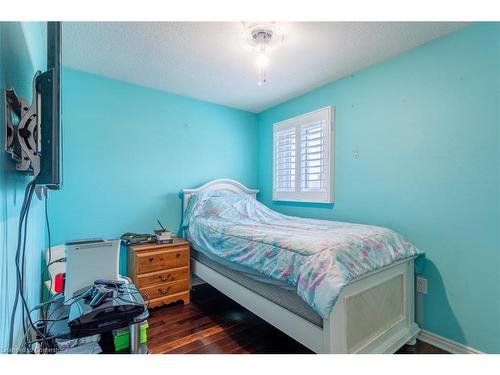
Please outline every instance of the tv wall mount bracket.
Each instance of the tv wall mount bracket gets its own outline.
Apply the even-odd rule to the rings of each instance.
[[[41,141],[40,137],[41,131],[40,117],[41,103],[39,91],[37,89],[37,79],[42,72],[39,71],[35,73],[32,86],[33,90],[32,104],[30,105],[27,99],[17,96],[13,89],[6,89],[4,92],[5,117],[4,122],[4,149],[16,163],[16,170],[24,172],[29,175],[37,176],[40,171],[40,163]]]

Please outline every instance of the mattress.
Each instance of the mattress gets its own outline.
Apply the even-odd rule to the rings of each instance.
[[[295,290],[292,290],[288,287],[281,287],[275,284],[272,279],[263,277],[258,281],[254,278],[250,277],[248,273],[236,271],[233,267],[228,267],[223,259],[217,260],[213,257],[209,257],[201,252],[192,248],[191,253],[191,257],[222,275],[265,298],[273,302],[314,324],[319,327],[323,328],[323,319],[308,305],[296,294]]]

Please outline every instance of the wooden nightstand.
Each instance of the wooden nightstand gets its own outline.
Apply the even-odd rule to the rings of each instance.
[[[172,244],[146,244],[131,246],[128,247],[128,274],[140,291],[149,297],[149,307],[155,307],[181,300],[186,304],[190,302],[190,245],[187,240],[176,238]]]

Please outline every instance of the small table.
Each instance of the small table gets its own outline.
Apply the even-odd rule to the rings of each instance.
[[[94,331],[89,335],[73,335],[68,324],[68,319],[71,307],[71,304],[67,305],[64,304],[64,295],[56,298],[50,305],[49,314],[51,321],[47,323],[46,336],[56,339],[68,339],[68,340],[81,338],[97,334],[106,335],[111,335],[113,330],[129,327],[130,331],[129,336],[130,341],[129,348],[130,354],[145,354],[141,349],[140,326],[149,316],[148,310],[145,309],[131,320],[122,322],[124,324],[113,324],[112,328],[105,326],[98,332]],[[101,345],[103,353],[114,353],[114,348],[111,343],[105,348]],[[135,288],[134,284],[127,284],[128,288]],[[56,349],[55,343],[53,348]],[[112,343],[112,340],[107,341]]]

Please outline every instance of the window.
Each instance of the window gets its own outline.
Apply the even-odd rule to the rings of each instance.
[[[326,203],[333,203],[332,184],[333,155],[332,112],[331,107],[326,107],[273,125],[273,201],[292,201]]]

